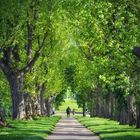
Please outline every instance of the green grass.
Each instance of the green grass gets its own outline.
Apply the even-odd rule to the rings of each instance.
[[[89,129],[95,133],[100,136],[101,140],[140,140],[140,129],[134,129],[136,128],[131,126],[125,125],[119,125],[119,123],[115,121],[110,120],[101,118],[95,118],[85,117],[81,117],[77,116],[76,118],[80,121],[79,122],[84,125]]]
[[[36,120],[31,120],[25,121],[27,120],[21,120],[9,121],[10,125],[11,125],[15,128],[0,128],[0,140],[42,140],[48,136],[48,134],[50,134],[54,128],[55,124],[57,123],[60,118],[59,116],[55,116],[51,117],[42,117]]]
[[[65,103],[64,101],[60,107],[59,106],[59,111],[62,112],[66,112],[67,107],[69,106],[71,109],[71,110],[74,109],[79,112],[82,112],[82,108],[78,108],[78,106],[76,100],[65,100]]]

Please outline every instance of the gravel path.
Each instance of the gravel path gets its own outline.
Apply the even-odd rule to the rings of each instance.
[[[52,134],[48,136],[47,140],[99,140],[101,139],[97,136],[96,136],[89,130],[80,124],[76,119],[72,118],[62,118],[57,124],[55,129]]]

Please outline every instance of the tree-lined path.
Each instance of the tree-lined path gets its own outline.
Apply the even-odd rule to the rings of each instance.
[[[60,117],[57,116],[51,117],[58,110],[63,113],[69,105],[65,101],[64,106],[60,107],[66,98],[69,102],[71,98],[75,101],[69,106],[73,112],[83,115],[81,123],[100,136],[101,140],[140,140],[140,62],[140,0],[49,0],[0,0],[0,140],[11,140],[15,139],[30,140],[42,140],[46,139],[48,135],[54,128],[55,124],[59,121]],[[60,135],[65,138],[69,136],[78,138],[83,130],[83,134],[82,138],[86,137],[88,139],[87,133],[80,127],[77,131],[77,123],[73,123],[77,120],[63,118],[57,126],[59,132],[53,134],[58,140]],[[103,118],[103,125],[100,121],[97,127],[96,117]],[[72,105],[74,102],[82,109],[77,109]],[[105,120],[113,120],[113,125],[109,122]],[[90,117],[86,117],[87,113]],[[116,129],[118,129],[115,135]]]
[[[47,140],[100,140],[98,136],[96,136],[89,130],[80,124],[76,119],[72,118],[62,118],[57,124],[55,129],[51,135],[49,136]]]

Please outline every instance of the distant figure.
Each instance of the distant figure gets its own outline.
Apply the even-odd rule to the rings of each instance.
[[[74,116],[75,114],[75,110],[74,108],[72,112],[73,114]]]
[[[68,106],[67,110],[66,108],[67,117],[70,117],[71,110],[69,106]]]

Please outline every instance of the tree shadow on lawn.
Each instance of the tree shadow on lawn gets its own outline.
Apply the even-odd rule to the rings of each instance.
[[[133,132],[139,133],[140,135],[140,130],[134,131],[136,130],[128,129],[117,129],[119,130],[115,129],[103,129],[105,130],[101,129],[103,130],[97,130],[93,132],[97,135],[103,134],[116,133],[130,132],[132,133]],[[140,137],[139,136],[139,138],[140,138]]]
[[[82,123],[87,127],[96,126],[104,126],[102,125],[111,126],[113,125],[111,124],[104,123],[98,124],[86,123],[87,124]]]
[[[36,128],[41,129],[50,129],[54,127],[55,125],[55,123],[53,123],[49,122],[45,123],[41,122],[43,123],[37,122],[30,122],[24,123],[26,122],[21,122],[19,123],[15,123],[11,124],[15,127],[12,129],[16,129],[17,130],[22,128],[22,129],[26,128],[27,129],[32,129]]]
[[[40,136],[27,136],[29,135],[25,136],[17,136],[10,134],[12,135],[0,135],[0,140],[44,140],[44,138]]]
[[[138,136],[127,135],[123,136],[119,135],[121,136],[117,135],[119,136],[105,136],[102,138],[100,139],[103,140],[140,140],[140,137]]]
[[[54,127],[55,126],[51,124],[53,123],[48,124],[47,122],[47,124],[39,123],[38,124],[30,123],[21,122],[20,124],[16,123],[18,124],[14,123],[14,126],[16,127],[12,128],[6,128],[0,129],[0,140],[27,140],[25,139],[32,140],[42,140],[43,138],[44,137],[50,134],[51,134],[52,131]]]
[[[22,128],[18,130],[9,131],[11,132],[5,131],[6,132],[1,132],[0,136],[0,140],[27,140],[25,139],[32,140],[40,140],[44,139],[44,137],[52,133],[50,132],[53,130],[46,130],[30,129],[26,129],[26,128],[24,129]],[[8,134],[5,134],[6,133]]]
[[[96,135],[103,137],[102,140],[140,140],[140,129],[128,128],[116,128],[112,127],[106,128],[96,128],[95,132],[94,129],[94,125],[93,127],[89,127],[89,129],[93,131]]]
[[[51,134],[52,129],[48,130],[43,129],[45,130],[33,129],[25,129],[27,128],[23,129],[23,128],[19,130],[17,130],[19,131],[15,133],[17,134],[21,134],[26,136],[27,135],[34,135],[47,134]]]
[[[40,118],[36,120],[9,120],[10,125],[15,126],[12,128],[0,128],[0,140],[43,140],[47,135],[51,134],[53,129],[54,129],[55,124],[57,123],[60,118],[56,117],[52,117],[48,118],[49,117],[43,117],[45,118]]]

